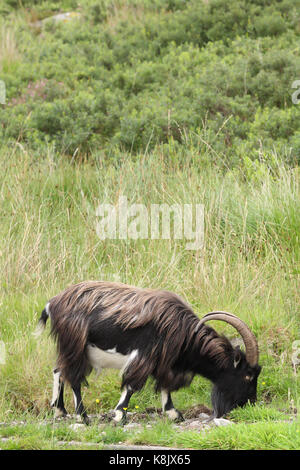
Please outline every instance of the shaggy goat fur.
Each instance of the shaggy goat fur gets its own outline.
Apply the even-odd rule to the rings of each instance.
[[[230,343],[225,337],[221,337],[211,328],[205,325],[199,325],[199,320],[187,303],[176,294],[162,290],[144,289],[118,283],[95,281],[87,281],[72,286],[51,299],[48,305],[52,323],[51,333],[57,341],[58,354],[57,367],[61,370],[62,379],[72,384],[84,382],[90,370],[86,349],[88,344],[93,343],[93,331],[101,331],[102,325],[111,326],[126,338],[130,339],[127,350],[121,352],[128,355],[134,348],[134,342],[138,336],[143,335],[145,339],[137,357],[130,363],[130,367],[124,371],[122,386],[129,384],[135,390],[142,388],[148,376],[153,375],[156,380],[156,389],[175,390],[190,383],[194,375],[189,367],[185,369],[185,362],[190,365],[191,356],[196,353],[206,361],[216,364],[219,370],[227,367],[233,356],[233,349]]]

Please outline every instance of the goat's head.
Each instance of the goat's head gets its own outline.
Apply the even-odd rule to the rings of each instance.
[[[214,411],[214,416],[218,418],[225,415],[233,409],[239,406],[243,406],[249,402],[253,404],[256,400],[257,381],[261,368],[258,364],[259,353],[257,342],[255,337],[247,325],[240,319],[234,315],[227,312],[212,312],[201,318],[201,324],[209,320],[221,320],[226,322],[233,326],[240,334],[245,345],[246,353],[242,352],[238,346],[233,351],[233,356],[230,365],[224,369],[214,384],[212,392],[212,403]]]

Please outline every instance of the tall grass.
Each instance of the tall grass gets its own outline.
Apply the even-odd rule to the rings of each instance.
[[[139,286],[167,288],[186,298],[199,316],[215,308],[232,311],[244,319],[258,337],[263,368],[259,390],[260,400],[298,400],[297,379],[291,366],[292,341],[299,339],[299,292],[297,284],[299,273],[299,172],[297,168],[288,169],[278,157],[261,180],[245,180],[244,175],[233,171],[223,172],[215,168],[200,169],[197,165],[171,165],[159,152],[141,156],[134,162],[124,157],[120,164],[106,164],[100,159],[74,164],[59,157],[50,149],[38,157],[18,145],[12,150],[2,149],[0,183],[1,250],[0,255],[0,339],[6,344],[7,356],[6,365],[0,365],[0,417],[29,411],[47,413],[51,391],[51,370],[55,357],[53,344],[46,335],[37,343],[31,336],[41,309],[49,298],[71,283],[86,279],[118,280]],[[148,207],[153,203],[204,204],[205,218],[204,248],[198,251],[185,250],[186,240],[99,240],[96,230],[96,209],[101,202],[116,204],[120,195],[126,195],[129,203],[141,203]],[[96,381],[91,375],[91,386],[84,394],[89,411],[106,410],[114,406],[118,398],[119,379],[116,373],[108,373]],[[201,402],[209,403],[209,388],[204,380],[198,379],[188,390],[178,391],[176,400],[184,407]],[[145,391],[133,398],[132,404],[160,406],[147,387]],[[231,335],[235,334],[230,328],[216,324],[217,329]],[[99,396],[100,406],[94,402]]]

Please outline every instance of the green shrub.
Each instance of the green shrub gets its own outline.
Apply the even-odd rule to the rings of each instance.
[[[57,149],[70,155],[117,147],[135,154],[172,141],[184,144],[187,134],[197,133],[200,137],[201,147],[208,150],[213,162],[217,157],[230,166],[235,166],[240,160],[241,148],[246,150],[249,158],[255,160],[262,145],[267,151],[276,148],[284,152],[291,148],[290,161],[299,158],[299,141],[297,127],[299,108],[291,102],[292,82],[300,77],[300,63],[297,53],[298,41],[297,2],[240,1],[229,3],[224,0],[213,0],[207,3],[181,0],[145,2],[139,0],[115,3],[105,0],[98,2],[88,0],[80,9],[81,18],[64,23],[46,22],[38,31],[20,17],[18,26],[13,29],[18,50],[14,60],[0,62],[0,79],[6,83],[7,105],[0,108],[0,138],[13,142],[16,138],[34,148],[51,141]],[[47,1],[37,4],[28,1],[22,6],[39,8],[39,15],[52,9],[58,3]],[[58,7],[64,10],[76,6],[76,2],[65,1]],[[7,7],[12,5],[13,0],[5,2]]]

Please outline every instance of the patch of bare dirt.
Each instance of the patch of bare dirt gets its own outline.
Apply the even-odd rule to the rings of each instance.
[[[200,414],[206,414],[209,416],[211,416],[213,411],[204,405],[197,405],[183,412],[183,415],[185,419],[190,419],[199,417]]]

